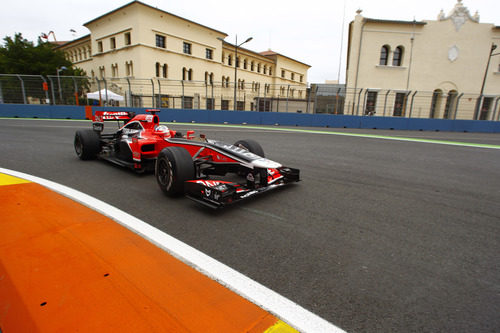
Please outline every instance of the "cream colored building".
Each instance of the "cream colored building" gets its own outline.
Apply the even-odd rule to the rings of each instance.
[[[130,101],[129,105],[195,108],[257,110],[267,111],[272,109],[276,99],[288,99],[291,105],[295,100],[306,100],[307,72],[310,66],[301,62],[271,51],[258,53],[243,47],[237,49],[238,56],[235,60],[235,45],[225,41],[227,34],[158,9],[138,1],[134,1],[126,5],[83,24],[90,30],[90,34],[61,46],[67,57],[75,66],[84,69],[89,77],[99,79],[106,78],[106,86],[111,90],[124,96]],[[237,67],[237,105],[234,105],[234,85],[235,63]],[[293,107],[289,112],[297,111]]]
[[[498,120],[498,111],[500,92],[500,56],[492,56],[484,86],[483,97],[479,103],[479,112],[475,114],[476,106],[481,90],[492,45],[499,45],[495,52],[500,52],[500,27],[487,23],[480,23],[478,13],[472,15],[460,0],[447,15],[442,10],[436,20],[414,21],[381,20],[362,17],[360,10],[349,28],[349,44],[348,48],[346,114],[370,114],[392,116],[431,118]]]

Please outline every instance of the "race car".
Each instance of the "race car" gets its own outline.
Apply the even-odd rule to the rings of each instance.
[[[165,125],[160,124],[157,109],[148,109],[146,115],[120,111],[96,111],[93,117],[93,129],[76,131],[74,141],[75,152],[80,159],[85,160],[99,158],[132,169],[137,172],[154,171],[157,182],[162,191],[169,196],[185,195],[189,198],[206,206],[217,209],[285,185],[300,180],[300,171],[294,168],[286,167],[277,162],[266,159],[263,149],[258,142],[250,139],[236,141],[234,145],[215,140],[207,139],[205,135],[194,136],[195,131],[187,131],[186,135],[170,129]],[[117,121],[119,125],[117,131],[110,133],[104,133],[104,122]]]

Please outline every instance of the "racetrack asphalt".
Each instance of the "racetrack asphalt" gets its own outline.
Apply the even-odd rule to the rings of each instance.
[[[500,200],[500,149],[495,149],[386,139],[382,138],[275,130],[276,128],[211,127],[198,125],[168,124],[175,130],[194,129],[208,137],[230,142],[246,138],[258,140],[270,159],[301,169],[302,182],[222,211],[210,211],[184,198],[173,199],[163,196],[152,175],[139,175],[101,161],[80,161],[72,150],[75,129],[90,128],[90,122],[11,119],[0,119],[0,167],[16,170],[61,183],[98,198],[131,214],[235,269],[347,331],[354,332],[428,332],[432,331],[487,332],[500,330]],[[311,129],[318,131],[419,138],[500,146],[499,134],[321,129]]]

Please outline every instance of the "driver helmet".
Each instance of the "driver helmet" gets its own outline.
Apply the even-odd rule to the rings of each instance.
[[[158,132],[162,132],[163,133],[165,137],[171,137],[169,128],[165,125],[159,125],[156,127],[156,131]]]

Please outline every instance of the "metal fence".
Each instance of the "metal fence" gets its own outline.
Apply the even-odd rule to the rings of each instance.
[[[275,112],[314,113],[421,118],[499,120],[499,104],[500,96],[479,96],[478,94],[451,92],[444,94],[443,92],[384,90],[345,89],[343,85],[280,85],[253,83],[240,81],[236,85],[236,102],[234,98],[235,86],[234,82],[197,81],[183,81],[158,78],[147,79],[131,78],[108,78],[102,79],[86,77],[25,75],[12,75],[0,74],[0,103],[71,105],[91,105],[185,109],[230,110],[241,110]],[[97,97],[89,98],[87,93],[98,93]]]
[[[0,74],[0,103],[42,104],[63,105],[99,105],[135,107],[158,107],[184,109],[235,110],[249,110],[291,112],[306,112],[313,109],[308,107],[306,97],[309,89],[304,85],[278,85],[238,82],[236,89],[236,101],[234,101],[235,86],[233,82],[185,81],[163,79],[113,78],[100,79],[87,77],[61,76],[19,75],[8,75]],[[90,98],[86,95],[92,92],[96,93],[98,98]]]
[[[360,115],[390,116],[397,117],[443,119],[489,120],[495,121],[499,120],[500,112],[498,112],[499,106],[500,95],[489,95],[485,96],[472,93],[459,93],[455,91],[444,93],[438,90],[432,92],[415,90],[411,91],[383,90],[376,91],[360,89],[356,91],[347,91],[344,108],[345,114]]]
[[[311,95],[314,102],[314,113],[344,114],[348,115],[394,117],[443,119],[489,120],[498,122],[500,115],[500,95],[482,95],[471,93],[461,93],[454,91],[444,93],[440,90],[432,91],[417,91],[386,90],[346,89],[335,84],[328,90],[320,86],[312,86]]]

